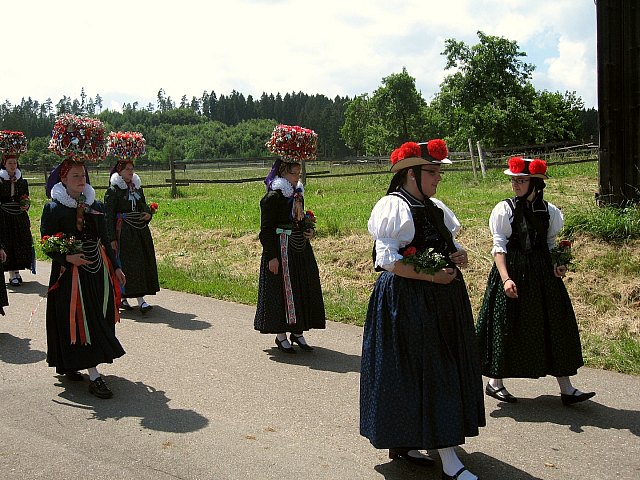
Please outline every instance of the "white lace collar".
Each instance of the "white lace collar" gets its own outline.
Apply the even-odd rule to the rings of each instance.
[[[7,170],[3,168],[3,169],[0,170],[0,178],[3,180],[7,181],[11,180]],[[16,168],[15,174],[16,180],[18,180],[22,177],[21,172],[19,168]]]
[[[110,186],[116,186],[121,189],[128,189],[128,186],[122,177],[118,172],[114,172],[110,178]],[[138,174],[134,173],[132,178],[132,182],[136,190],[141,187],[141,180]]]
[[[284,196],[288,198],[292,197],[294,193],[294,189],[289,181],[281,177],[277,176],[272,180],[271,186],[271,190],[280,190]],[[301,190],[301,192],[304,196],[304,188],[302,182],[298,181],[296,188]]]
[[[70,208],[77,208],[78,205],[76,199],[72,198],[68,193],[65,186],[62,182],[59,182],[54,185],[51,191],[51,199],[57,201],[61,204]],[[92,205],[96,199],[96,192],[90,184],[86,184],[83,190],[86,205]]]

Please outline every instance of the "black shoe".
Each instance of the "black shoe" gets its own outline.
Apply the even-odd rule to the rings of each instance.
[[[83,381],[83,376],[78,371],[70,370],[62,370],[56,369],[56,373],[59,375],[63,375],[64,376],[68,379],[72,381]]]
[[[577,389],[574,389],[574,392],[571,394],[561,394],[561,400],[564,406],[569,406],[581,402],[585,401],[595,396],[596,392],[579,393],[581,394],[576,395]]]
[[[452,476],[447,475],[443,470],[442,475],[442,480],[455,480],[459,478],[465,471],[469,471],[464,467],[461,468],[461,469]]]
[[[389,448],[389,458],[392,459],[401,458],[406,460],[418,466],[426,467],[434,465],[435,461],[430,457],[426,456],[416,457],[409,455],[409,451],[412,449],[404,448]]]
[[[23,281],[23,280],[19,274],[15,277],[17,279],[20,285],[22,285]]]
[[[517,398],[512,395],[508,392],[504,386],[497,389],[493,387],[489,384],[487,384],[485,389],[485,393],[490,396],[500,401],[511,403],[517,403]]]
[[[312,351],[315,349],[309,345],[305,343],[301,343],[298,336],[292,333],[290,335],[290,343],[292,344],[297,343],[302,350],[308,351]]]
[[[279,350],[280,350],[286,353],[293,353],[293,354],[297,353],[293,347],[292,346],[288,347],[283,346],[281,341],[276,337],[275,342]]]
[[[122,299],[120,306],[121,309],[128,310],[133,310],[133,307],[128,303],[127,299]]]
[[[11,284],[9,285],[16,287],[21,285],[21,282],[16,278],[12,278],[9,283]]]
[[[99,398],[107,399],[112,397],[113,393],[108,387],[102,378],[103,377],[99,377],[95,380],[90,382],[89,387],[89,392],[95,396]]]
[[[140,309],[141,313],[145,313],[152,309],[153,307],[145,301],[140,305]]]

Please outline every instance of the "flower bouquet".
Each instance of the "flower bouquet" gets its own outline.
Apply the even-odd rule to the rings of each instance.
[[[82,253],[82,242],[74,237],[66,235],[60,232],[50,236],[46,235],[42,237],[41,241],[42,251],[46,254],[56,254],[71,255],[79,253]]]
[[[20,201],[19,202],[21,207],[30,207],[31,202],[29,196],[25,194],[20,197]]]
[[[303,230],[307,231],[310,230],[315,230],[316,218],[314,212],[310,210],[307,210],[304,216],[302,221],[303,225]]]
[[[402,263],[412,265],[417,273],[423,272],[432,275],[444,268],[448,265],[448,261],[445,256],[437,252],[432,247],[422,252],[418,252],[414,246],[409,246],[404,249]]]
[[[553,247],[550,251],[551,256],[553,265],[558,266],[562,265],[569,266],[572,260],[572,253],[571,249],[572,245],[572,242],[568,240],[561,240],[557,245]]]
[[[154,202],[153,202],[149,204],[149,209],[150,207],[151,214],[155,214],[159,208],[158,203]]]

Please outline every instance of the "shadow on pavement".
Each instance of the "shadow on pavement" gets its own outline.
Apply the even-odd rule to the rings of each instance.
[[[42,284],[35,280],[29,280],[27,276],[22,276],[25,280],[22,285],[14,287],[7,283],[6,285],[7,291],[12,293],[19,294],[34,294],[34,293],[42,295],[46,294],[48,286]],[[11,297],[9,300],[11,305]]]
[[[279,351],[275,345],[273,348],[264,350],[269,356],[270,360],[278,362],[305,366],[311,369],[325,371],[329,371],[339,373],[356,372],[360,372],[360,365],[361,361],[359,355],[351,355],[321,347],[314,346],[314,351],[310,352],[306,352],[296,347],[296,355]]]
[[[0,333],[0,361],[12,364],[27,364],[36,363],[42,361],[46,358],[46,353],[38,350],[31,350],[30,345],[32,339],[26,338],[23,339],[7,333]]]
[[[533,399],[519,399],[517,404],[500,403],[490,416],[496,418],[508,417],[520,422],[543,423],[551,423],[568,426],[571,431],[578,433],[583,432],[583,427],[589,426],[606,429],[628,430],[636,436],[640,436],[640,411],[617,409],[592,401],[588,401],[568,407],[562,405],[559,396],[543,395]]]
[[[533,476],[519,469],[490,456],[477,452],[468,455],[462,448],[456,448],[457,452],[462,462],[473,473],[482,479],[501,480],[541,480],[540,477]],[[387,463],[374,466],[377,472],[384,476],[385,480],[440,480],[442,474],[440,462],[436,451],[430,451],[431,456],[437,461],[433,467],[423,467],[415,466],[402,459],[391,460]]]
[[[85,374],[85,382],[73,382],[63,379],[55,385],[66,387],[58,396],[66,401],[52,400],[58,404],[93,411],[93,419],[104,421],[109,419],[118,420],[128,417],[140,417],[140,425],[145,428],[157,431],[180,433],[194,432],[206,427],[210,422],[207,418],[192,410],[170,408],[168,404],[170,400],[163,391],[158,390],[141,382],[132,382],[123,378],[114,376],[104,376],[105,380],[114,394],[113,399],[102,399],[92,396],[88,391],[88,378]]]
[[[132,320],[140,323],[157,324],[165,324],[172,328],[182,330],[202,330],[212,327],[211,323],[204,321],[195,319],[196,315],[189,313],[178,313],[164,308],[160,306],[154,305],[152,309],[143,315],[136,306],[133,310],[120,310],[121,319]]]

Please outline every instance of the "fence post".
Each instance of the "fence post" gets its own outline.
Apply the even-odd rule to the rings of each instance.
[[[484,159],[484,153],[480,141],[477,142],[478,155],[483,179],[486,178],[486,171]]]
[[[177,198],[177,188],[176,183],[175,166],[175,162],[173,156],[170,156],[169,161],[170,161],[170,165],[171,187],[171,194],[172,198]]]
[[[473,149],[472,142],[471,138],[468,138],[468,143],[471,161],[474,178],[475,179],[477,180],[477,174],[475,161]]]

